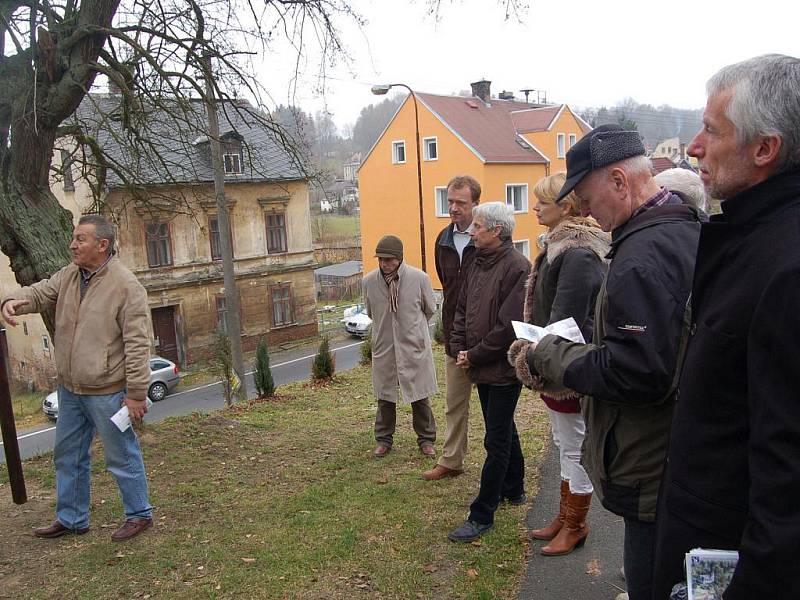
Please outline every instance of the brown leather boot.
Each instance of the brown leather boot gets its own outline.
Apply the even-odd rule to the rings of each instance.
[[[570,493],[568,497],[564,525],[556,536],[549,544],[541,549],[541,554],[545,556],[557,556],[571,553],[577,547],[582,547],[588,535],[589,530],[586,520],[590,505],[592,494],[574,494]]]
[[[531,531],[530,535],[533,539],[544,540],[548,541],[553,539],[561,529],[565,520],[567,498],[569,494],[569,482],[562,479],[560,487],[560,501],[558,514],[548,526],[542,529],[538,529]]]

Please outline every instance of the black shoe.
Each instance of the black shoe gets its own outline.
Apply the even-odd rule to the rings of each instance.
[[[455,529],[448,534],[448,539],[455,542],[468,543],[480,538],[483,533],[489,530],[493,527],[493,523],[484,524],[478,523],[467,519],[464,524]]]
[[[508,497],[504,498],[505,501],[514,506],[521,506],[526,504],[527,500],[526,494],[522,493],[521,495],[514,497]]]

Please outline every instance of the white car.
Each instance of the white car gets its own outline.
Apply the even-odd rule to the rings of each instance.
[[[352,335],[362,338],[365,338],[370,332],[370,328],[372,323],[372,319],[364,313],[356,313],[351,316],[347,316],[341,320],[344,323],[346,331]]]
[[[148,392],[149,398],[154,402],[160,401],[171,391],[176,387],[180,380],[180,375],[177,365],[169,360],[156,356],[150,358],[150,384]],[[44,413],[53,420],[57,419],[58,413],[58,395],[57,391],[53,391],[44,399],[42,408]]]

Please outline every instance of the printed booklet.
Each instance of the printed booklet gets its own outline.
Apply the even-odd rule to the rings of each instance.
[[[734,551],[695,548],[686,554],[686,565],[688,600],[721,600],[723,593],[730,583],[738,560],[738,552]]]

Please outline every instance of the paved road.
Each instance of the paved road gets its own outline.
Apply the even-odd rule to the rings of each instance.
[[[577,549],[567,556],[545,557],[538,552],[546,542],[534,542],[533,551],[529,559],[518,600],[614,600],[619,593],[625,590],[625,583],[620,574],[622,562],[623,535],[624,525],[621,518],[605,510],[595,498],[592,503],[588,519],[590,533],[583,548]],[[526,524],[529,530],[541,527],[550,522],[558,509],[560,472],[557,453],[551,442],[548,454],[540,468],[540,489],[526,518]]]
[[[145,418],[145,422],[155,422],[170,416],[184,415],[193,412],[211,412],[224,406],[221,383],[217,382],[186,390],[179,388],[160,402],[153,405]],[[271,356],[271,367],[276,385],[309,378],[310,365],[316,349],[307,347]],[[48,424],[32,430],[18,432],[18,437],[21,457],[25,459],[52,451],[55,437],[55,428],[53,424]],[[349,370],[359,363],[362,342],[350,338],[331,345],[335,354],[337,371]],[[248,390],[253,394],[254,388],[252,373],[247,376]],[[5,463],[5,455],[2,442],[0,442],[0,463]]]

